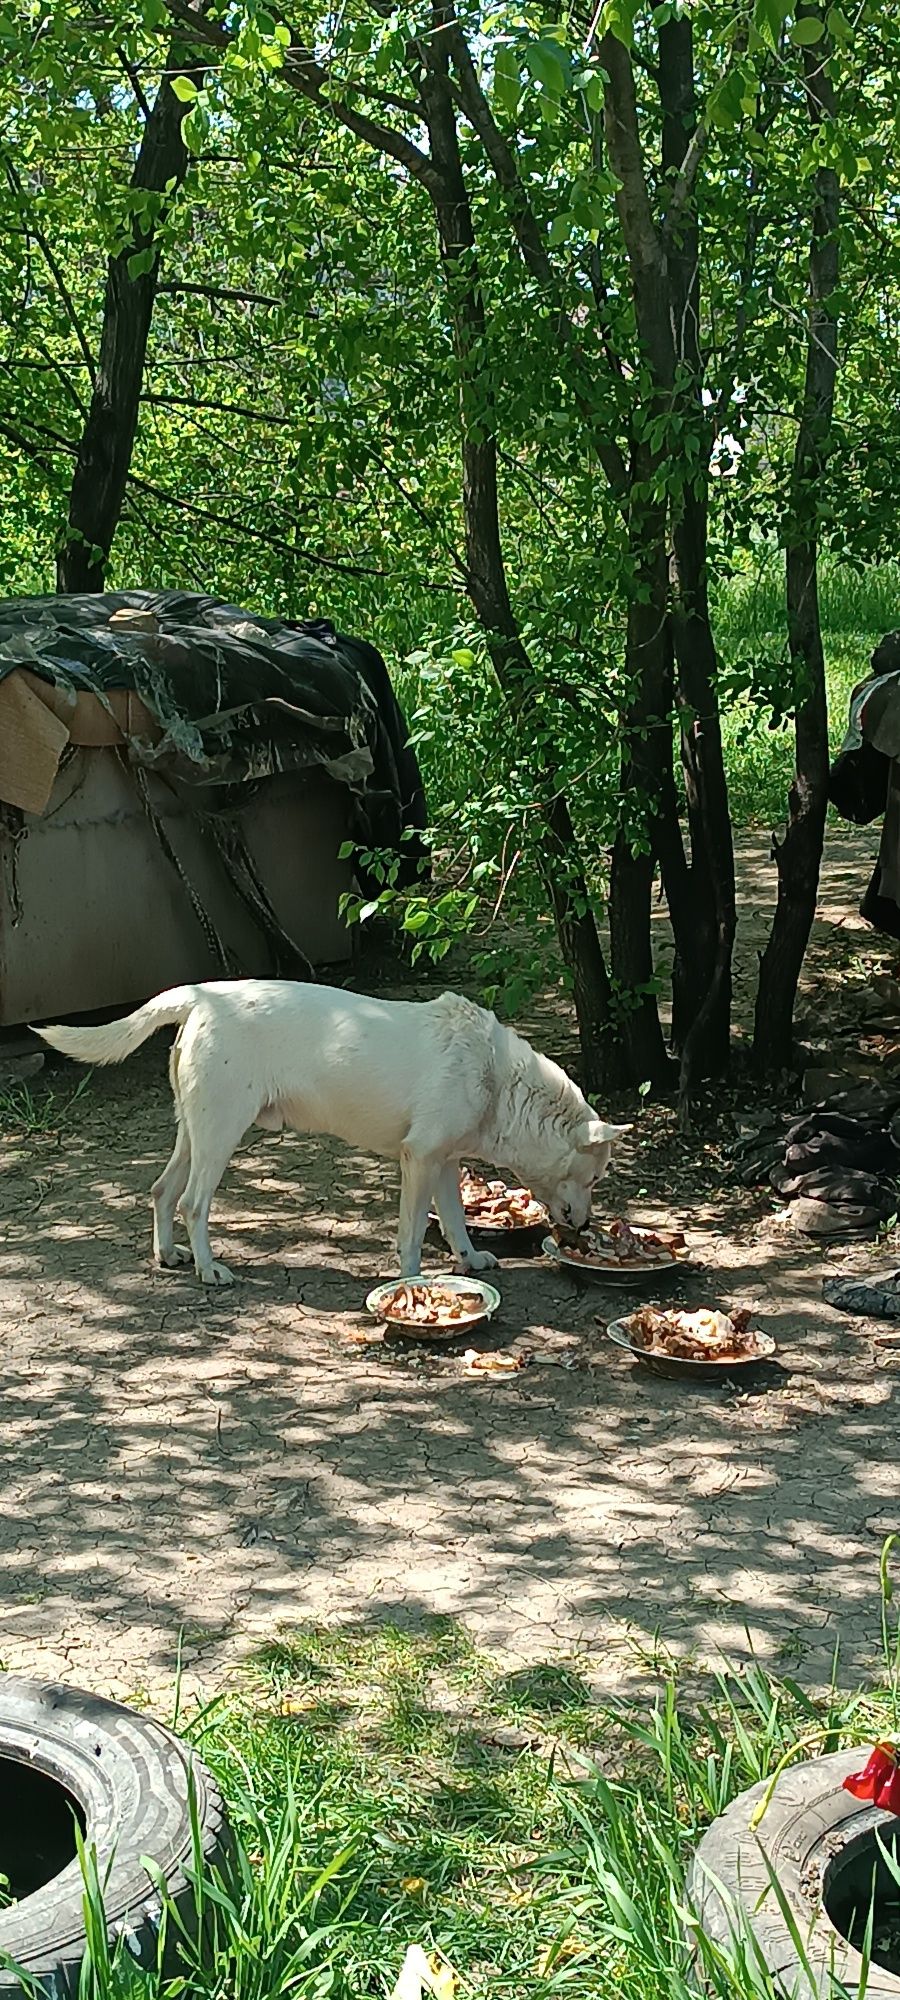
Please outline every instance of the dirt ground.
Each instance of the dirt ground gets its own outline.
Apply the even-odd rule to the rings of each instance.
[[[147,1189],[170,1145],[170,1107],[162,1041],[121,1070],[97,1072],[56,1131],[8,1137],[0,1152],[0,1317],[4,1357],[0,1443],[1,1658],[6,1667],[157,1698],[172,1683],[180,1627],[190,1683],[213,1689],[276,1630],[315,1622],[458,1617],[475,1640],[514,1660],[581,1654],[601,1686],[634,1672],[635,1649],[656,1643],[704,1661],[748,1656],[821,1680],[840,1639],[840,1680],[850,1683],[869,1666],[878,1641],[878,1553],[883,1532],[900,1526],[896,1457],[899,1345],[875,1345],[876,1324],[845,1319],[821,1304],[820,1278],[847,1258],[781,1234],[770,1200],[736,1187],[724,1172],[715,1125],[686,1152],[663,1117],[642,1120],[607,1197],[635,1217],[686,1222],[704,1269],[681,1282],[689,1302],[749,1302],[778,1341],[780,1365],[752,1390],[676,1385],[642,1373],[606,1343],[594,1316],[612,1316],[617,1297],[535,1263],[504,1268],[501,1312],[484,1344],[530,1351],[531,1363],[515,1376],[466,1376],[460,1350],[373,1343],[361,1302],[385,1267],[395,1225],[396,1171],[328,1143],[251,1135],[223,1183],[212,1230],[242,1280],[231,1292],[203,1294],[190,1277],[150,1269]],[[806,982],[812,1012],[855,1005],[887,949],[854,916],[875,838],[856,834],[832,840]],[[764,840],[748,839],[741,850],[747,979],[772,890]],[[50,1080],[64,1103],[78,1078],[60,1066]]]

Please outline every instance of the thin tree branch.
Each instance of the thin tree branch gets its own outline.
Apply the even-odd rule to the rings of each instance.
[[[293,43],[285,52],[281,75],[291,88],[329,112],[343,125],[375,150],[391,157],[434,196],[439,192],[439,177],[430,156],[402,134],[360,113],[334,92],[330,70],[301,45]],[[232,46],[236,37],[218,24],[198,15],[190,0],[167,0],[168,12],[199,40],[226,53]]]
[[[379,468],[389,484],[402,498],[444,551],[465,587],[468,577],[467,565],[452,542],[447,539],[436,520],[430,512],[406,486],[401,475],[395,473],[381,454],[370,443],[367,448],[373,461]]]
[[[612,341],[608,293],[598,244],[593,242],[589,246],[587,258],[587,270],[605,354],[611,370],[624,382],[625,376],[623,358],[616,350]],[[598,114],[590,113],[590,131],[591,163],[595,172],[601,171],[604,166],[602,117]]]
[[[272,548],[292,560],[304,565],[346,575],[387,578],[396,583],[404,580],[402,574],[386,570],[374,565],[354,564],[312,553],[265,530],[257,528],[233,516],[212,510],[132,473],[129,477],[130,485],[152,497],[241,538],[254,540]],[[454,586],[416,577],[417,584],[436,592],[454,591]]]
[[[606,128],[607,148],[611,164],[620,184],[615,195],[623,234],[630,258],[641,271],[662,276],[662,249],[652,210],[645,174],[639,134],[635,81],[629,50],[611,33],[607,31],[600,43],[601,61],[611,81],[606,97]]]
[[[53,460],[44,455],[44,451],[34,440],[27,437],[16,427],[10,424],[6,418],[0,416],[0,435],[4,436],[47,474],[54,485],[62,488],[66,482],[60,478]]]
[[[661,236],[664,249],[669,246],[691,194],[699,165],[708,140],[708,129],[701,117],[694,129],[680,169],[674,182],[668,207],[662,223]]]
[[[445,31],[459,86],[459,94],[464,112],[481,142],[496,179],[507,200],[511,223],[526,268],[543,289],[558,297],[558,279],[548,248],[522,182],[517,157],[497,124],[479,78],[466,38],[454,15]],[[621,502],[628,490],[626,463],[615,439],[601,432],[592,398],[586,391],[575,388],[580,410],[590,429],[597,454],[614,494]],[[581,351],[564,303],[558,302],[560,336],[581,369],[587,373],[587,361]]]
[[[175,295],[187,294],[276,308],[284,302],[269,295],[206,283],[185,281],[177,279],[159,283],[157,287],[157,293]]]
[[[142,86],[137,67],[129,59],[125,51],[121,47],[116,49],[116,54],[128,79],[145,122],[150,118],[150,106]]]
[[[30,337],[46,358],[42,363],[29,359],[0,359],[0,369],[11,374],[23,371],[52,373],[57,377],[84,420],[87,416],[87,405],[81,397],[75,384],[69,377],[68,368],[80,369],[81,363],[63,364],[55,359],[39,334],[32,333]]]
[[[96,386],[96,371],[94,358],[65,278],[43,231],[32,212],[26,227],[37,243],[55,282],[87,367],[92,386]],[[12,162],[8,158],[4,160],[4,170],[11,189],[23,204],[27,203],[27,197],[21,178]]]
[[[389,109],[394,109],[413,117],[421,123],[424,118],[424,111],[421,101],[401,96],[375,87],[367,81],[365,85],[365,96]]]
[[[77,451],[77,445],[69,437],[35,418],[29,412],[21,421],[27,423],[32,431],[36,432],[59,449],[71,455],[75,455]]]
[[[270,412],[249,405],[224,403],[214,399],[195,398],[173,394],[160,394],[144,391],[141,396],[141,402],[153,406],[170,406],[192,410],[206,410],[216,413],[237,415],[270,427],[289,427],[293,421],[291,417]]]
[[[507,197],[513,226],[525,265],[541,284],[549,287],[555,283],[555,274],[546,244],[522,184],[516,157],[497,124],[483,89],[465,36],[455,17],[446,32],[457,77],[462,108],[481,142],[498,183]]]

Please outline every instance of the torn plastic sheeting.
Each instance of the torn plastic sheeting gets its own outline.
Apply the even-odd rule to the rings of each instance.
[[[91,697],[110,710],[113,692],[129,690],[152,716],[161,738],[153,744],[147,735],[128,736],[130,755],[189,785],[229,786],[315,766],[357,796],[357,836],[372,846],[396,849],[404,836],[405,880],[412,879],[420,869],[426,809],[419,770],[384,661],[374,648],[336,633],[327,621],[296,623],[252,615],[214,598],[174,592],[119,592],[96,596],[17,599],[0,602],[0,681],[20,668],[60,689]],[[120,616],[128,612],[142,616],[141,628]]]

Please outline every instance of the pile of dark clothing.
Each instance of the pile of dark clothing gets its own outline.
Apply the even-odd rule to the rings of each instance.
[[[811,1107],[803,1116],[768,1126],[739,1141],[733,1153],[740,1177],[747,1187],[768,1183],[789,1205],[791,1220],[798,1233],[831,1238],[872,1232],[898,1212],[900,1168],[900,1084],[893,1088],[864,1084]]]
[[[900,1212],[900,1085],[859,1084],[813,1106],[804,1116],[771,1124],[740,1140],[734,1150],[736,1167],[745,1186],[769,1185],[787,1202],[790,1218],[800,1234],[831,1240],[872,1234]],[[852,1315],[900,1321],[900,1271],[887,1268],[866,1277],[855,1274],[826,1278],[821,1287],[827,1304]]]

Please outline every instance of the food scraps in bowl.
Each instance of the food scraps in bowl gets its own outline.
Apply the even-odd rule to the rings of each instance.
[[[495,1288],[478,1280],[449,1277],[438,1277],[432,1280],[420,1278],[392,1281],[377,1287],[369,1294],[366,1304],[369,1311],[392,1324],[426,1333],[465,1327],[494,1313],[501,1297]]]
[[[630,1224],[622,1218],[613,1218],[608,1222],[577,1232],[562,1226],[555,1226],[550,1239],[560,1260],[598,1270],[611,1271],[654,1269],[683,1262],[688,1254],[683,1231],[645,1228]]]
[[[734,1363],[769,1356],[775,1347],[772,1338],[751,1327],[751,1308],[737,1307],[730,1314],[710,1309],[687,1312],[647,1306],[617,1322],[636,1350],[677,1360],[700,1362]]]
[[[533,1197],[529,1189],[522,1187],[510,1187],[499,1179],[488,1180],[464,1167],[460,1176],[460,1194],[468,1227],[477,1230],[515,1230],[547,1226],[549,1219],[547,1209]]]

